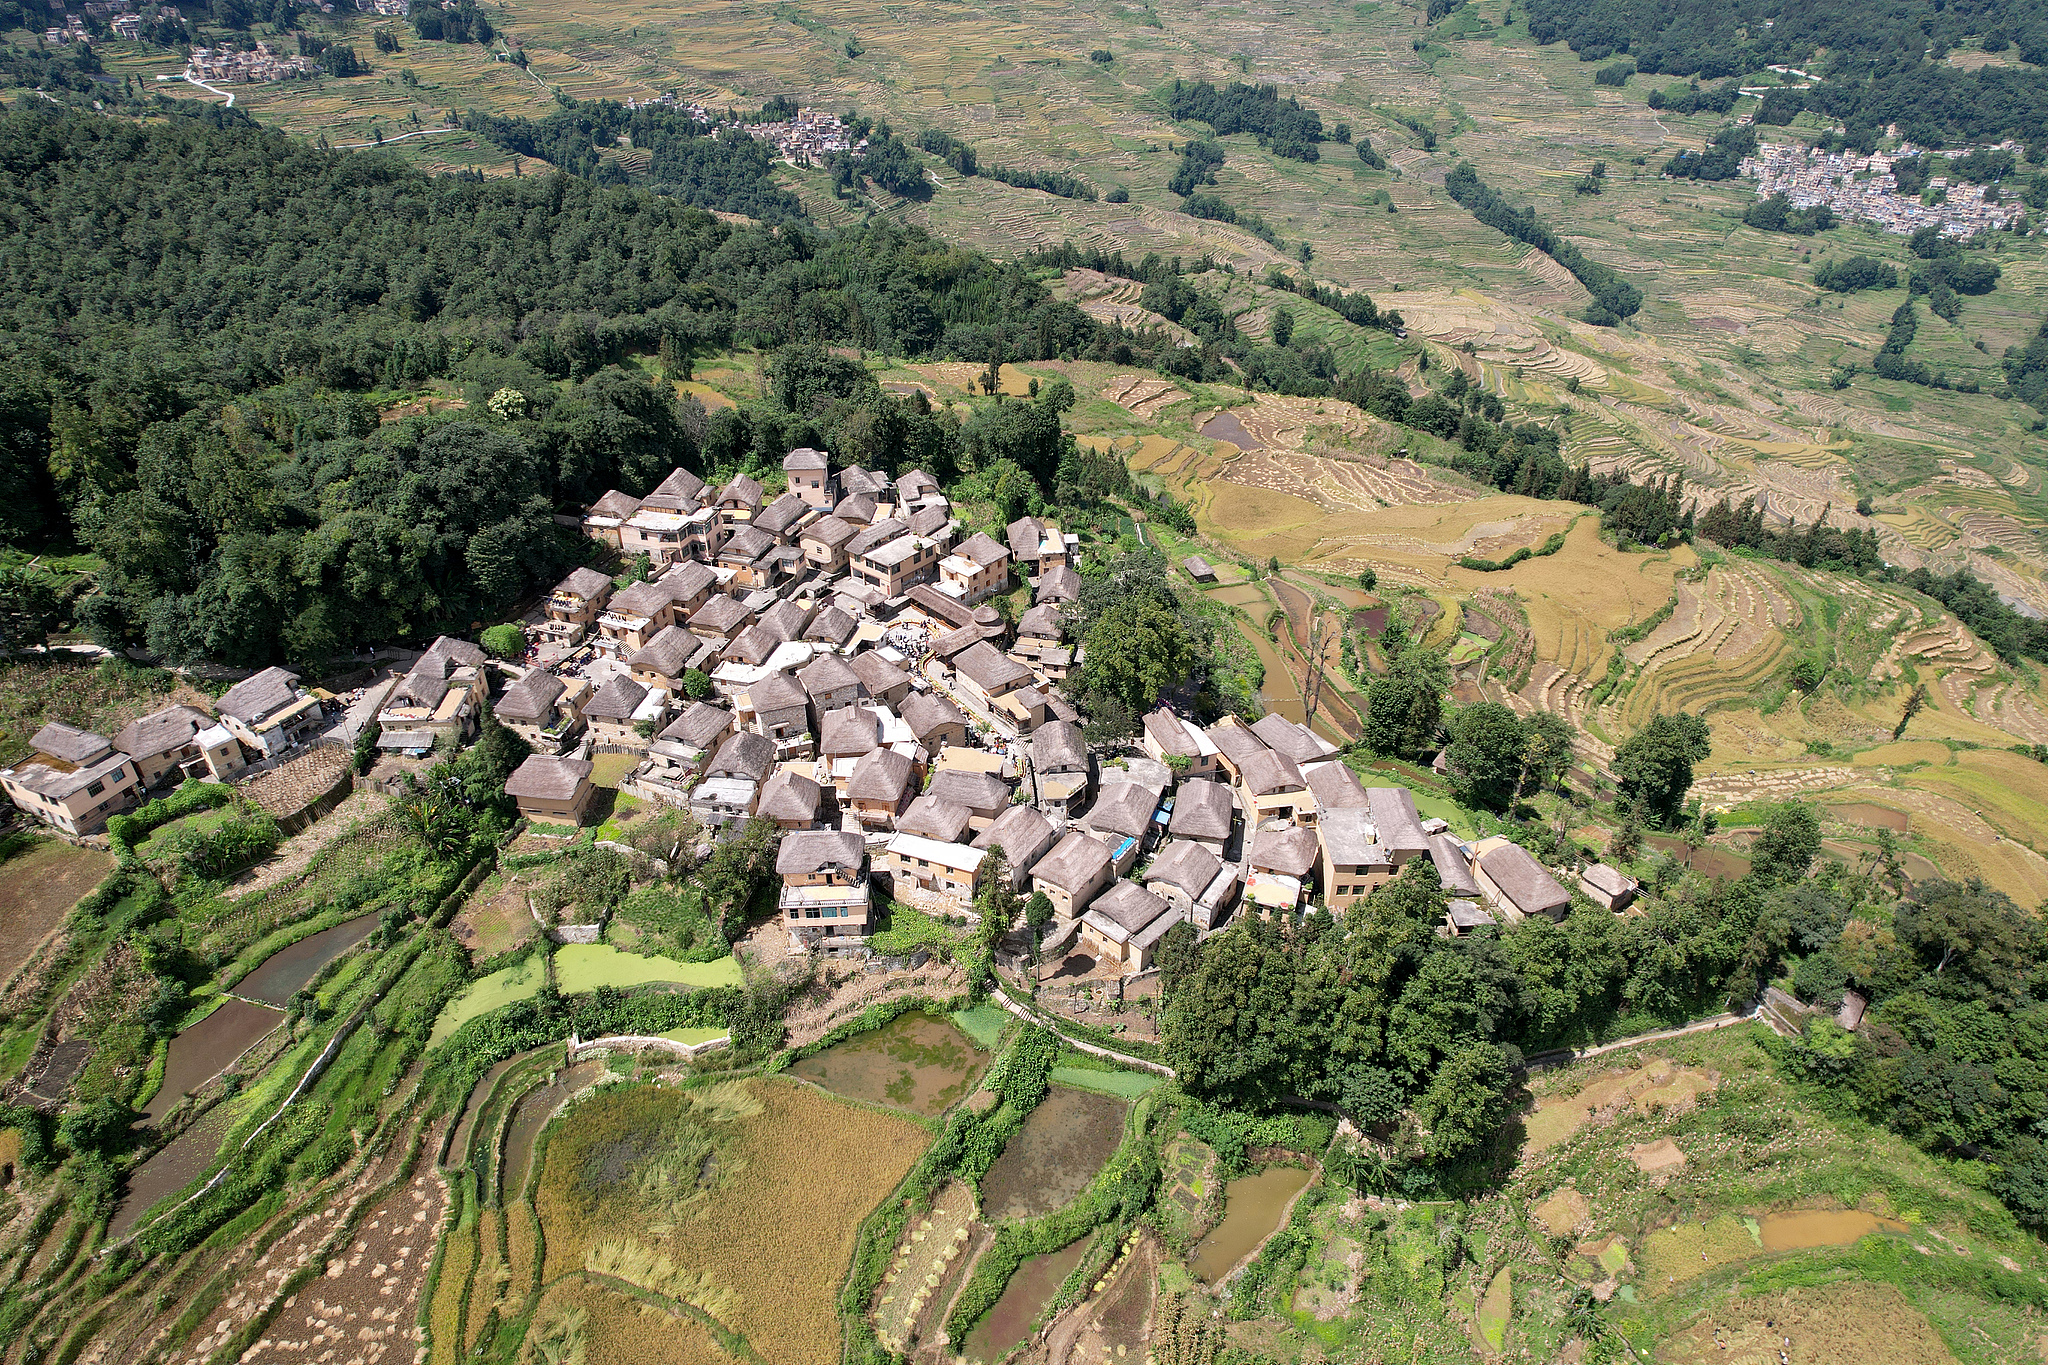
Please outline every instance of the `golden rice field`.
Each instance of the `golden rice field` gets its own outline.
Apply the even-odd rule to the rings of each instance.
[[[814,1089],[773,1077],[687,1091],[650,1084],[600,1091],[576,1105],[554,1131],[537,1191],[536,1210],[546,1233],[547,1280],[587,1274],[694,1308],[740,1336],[769,1365],[805,1365],[834,1357],[840,1342],[834,1300],[860,1221],[902,1178],[929,1140],[925,1130],[899,1117],[842,1103]],[[584,1327],[597,1351],[596,1327],[605,1320],[641,1327],[639,1318],[606,1318],[593,1311]],[[858,1153],[859,1160],[823,1159],[830,1153]]]

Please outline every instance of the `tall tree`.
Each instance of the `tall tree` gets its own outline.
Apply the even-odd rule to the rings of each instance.
[[[1643,810],[1646,819],[1666,829],[1676,824],[1692,784],[1694,765],[1708,757],[1711,750],[1711,733],[1704,718],[1681,713],[1656,715],[1617,749],[1613,767],[1624,797]]]

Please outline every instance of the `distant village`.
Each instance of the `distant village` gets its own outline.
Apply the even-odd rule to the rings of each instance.
[[[802,107],[791,120],[748,123],[730,122],[722,112],[682,99],[671,92],[646,100],[627,100],[627,107],[671,110],[685,113],[693,119],[713,129],[733,128],[757,140],[772,143],[783,160],[797,166],[811,165],[836,152],[867,150],[867,139],[852,140],[848,126],[838,115],[811,107]]]
[[[1759,199],[1783,193],[1795,209],[1824,204],[1843,219],[1874,222],[1889,232],[1906,235],[1938,223],[1943,236],[1966,238],[1983,231],[2008,228],[2025,210],[2019,201],[1994,199],[1995,187],[1950,182],[1942,176],[1929,179],[1928,189],[1943,191],[1939,203],[1927,204],[1918,196],[1898,193],[1890,176],[1893,161],[1921,155],[1923,150],[1907,142],[1894,151],[1862,155],[1816,152],[1801,144],[1760,144],[1756,154],[1740,163],[1743,174],[1757,179]],[[2016,144],[1999,144],[2007,150],[2020,150]]]
[[[1278,715],[1204,725],[1164,708],[1146,716],[1137,743],[1094,754],[1061,685],[1078,662],[1065,610],[1080,597],[1079,538],[1027,516],[992,534],[965,534],[938,482],[920,470],[892,479],[805,448],[785,456],[786,492],[771,498],[746,475],[717,488],[680,468],[644,497],[609,491],[580,516],[581,529],[646,575],[579,568],[558,583],[524,623],[528,647],[519,663],[493,663],[478,645],[445,636],[359,697],[349,713],[358,736],[375,720],[380,751],[424,761],[475,736],[486,706],[533,749],[504,788],[532,828],[574,837],[594,819],[596,758],[628,758],[618,791],[689,812],[710,839],[763,819],[779,829],[779,909],[792,949],[864,952],[879,894],[939,913],[968,913],[996,852],[1019,893],[1044,892],[1056,915],[1041,947],[1012,940],[1010,960],[1079,952],[1110,977],[1148,973],[1162,937],[1182,921],[1211,933],[1236,914],[1342,910],[1427,857],[1451,895],[1442,934],[1567,911],[1575,892],[1522,848],[1502,838],[1462,842],[1441,819],[1422,819],[1408,789],[1365,787],[1327,740]],[[0,785],[22,810],[75,837],[186,775],[228,782],[334,737],[336,702],[275,667],[233,686],[209,713],[173,705],[107,738],[55,724],[35,736],[35,755],[0,773]],[[1637,894],[1634,881],[1598,864],[1573,879],[1577,894],[1618,912]],[[1032,600],[1013,623],[991,600],[1022,581]]]

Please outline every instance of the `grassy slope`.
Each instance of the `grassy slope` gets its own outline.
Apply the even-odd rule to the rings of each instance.
[[[1616,1235],[1630,1256],[1605,1317],[1650,1359],[1692,1359],[1681,1336],[1704,1315],[1731,1329],[1782,1311],[1782,1300],[1748,1296],[1858,1282],[1894,1286],[1905,1302],[1891,1305],[1893,1330],[1903,1335],[1929,1324],[1959,1361],[2030,1360],[2048,1258],[1975,1183],[1975,1171],[1934,1161],[1885,1133],[1831,1119],[1776,1078],[1754,1035],[1740,1029],[1634,1050],[1531,1079],[1539,1095],[1570,1094],[1590,1080],[1658,1061],[1712,1071],[1721,1081],[1695,1108],[1674,1107],[1593,1124],[1521,1165],[1504,1190],[1459,1212],[1439,1204],[1383,1213],[1333,1203],[1315,1216],[1317,1236],[1287,1313],[1236,1326],[1232,1337],[1281,1361],[1321,1359],[1342,1348],[1405,1358],[1417,1342],[1430,1344],[1425,1357],[1450,1359],[1477,1343],[1477,1309],[1504,1268],[1514,1289],[1506,1354],[1558,1360],[1573,1339],[1564,1317],[1574,1280],[1593,1280],[1592,1252]],[[1767,1255],[1736,1220],[1792,1208],[1865,1210],[1907,1223],[1906,1234],[1874,1236],[1855,1245]],[[1683,1170],[1663,1180],[1644,1175],[1628,1158],[1630,1148],[1668,1137],[1688,1156]],[[1584,1198],[1590,1216],[1554,1237],[1535,1211],[1568,1187]],[[1671,1250],[1703,1224],[1732,1231],[1705,1272]],[[1462,1228],[1463,1255],[1449,1254],[1453,1228]]]

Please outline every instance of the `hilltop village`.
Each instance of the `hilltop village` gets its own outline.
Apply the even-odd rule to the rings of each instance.
[[[744,474],[718,488],[679,468],[643,497],[612,490],[585,511],[580,527],[645,576],[578,568],[557,584],[527,622],[524,660],[494,664],[479,645],[444,636],[348,708],[306,692],[292,673],[273,667],[229,689],[211,715],[185,704],[145,717],[110,739],[54,724],[35,736],[35,755],[0,776],[17,807],[72,835],[90,834],[158,786],[189,776],[242,782],[312,744],[371,742],[385,754],[422,759],[475,739],[486,708],[533,749],[504,787],[534,828],[570,835],[591,821],[597,755],[635,759],[618,790],[691,813],[707,839],[729,838],[757,819],[779,833],[780,914],[792,950],[859,951],[876,925],[878,898],[946,914],[970,912],[995,852],[1019,895],[1044,894],[1054,914],[1035,944],[1018,935],[1011,953],[1056,959],[1073,950],[1114,974],[1148,973],[1162,937],[1183,920],[1208,934],[1244,908],[1263,915],[1349,908],[1416,858],[1430,858],[1450,896],[1445,935],[1534,915],[1561,917],[1574,901],[1560,877],[1506,838],[1460,842],[1442,820],[1422,820],[1407,789],[1364,787],[1330,742],[1279,715],[1202,725],[1165,707],[1145,717],[1137,744],[1093,752],[1061,685],[1078,663],[1068,627],[1081,586],[1078,537],[1027,516],[1007,525],[1004,539],[967,534],[936,481],[918,470],[890,479],[798,448],[783,460],[787,491],[771,499]],[[1634,882],[1597,864],[1576,879],[1581,893],[1616,911],[1634,898]],[[1011,623],[992,602],[1027,582],[1033,604]]]
[[[1741,161],[1741,173],[1756,180],[1759,200],[1783,193],[1792,207],[1802,209],[1824,204],[1843,219],[1874,222],[1890,233],[1906,235],[1936,224],[1944,237],[1969,238],[1982,232],[2007,229],[2026,211],[2019,199],[1998,199],[1994,186],[1952,183],[1944,176],[1927,180],[1930,204],[1918,194],[1903,194],[1894,187],[1892,162],[1920,157],[1924,151],[1907,141],[1893,151],[1863,155],[1819,152],[1803,144],[1760,144],[1755,155]],[[2001,143],[2002,150],[2015,151],[2019,148]]]

